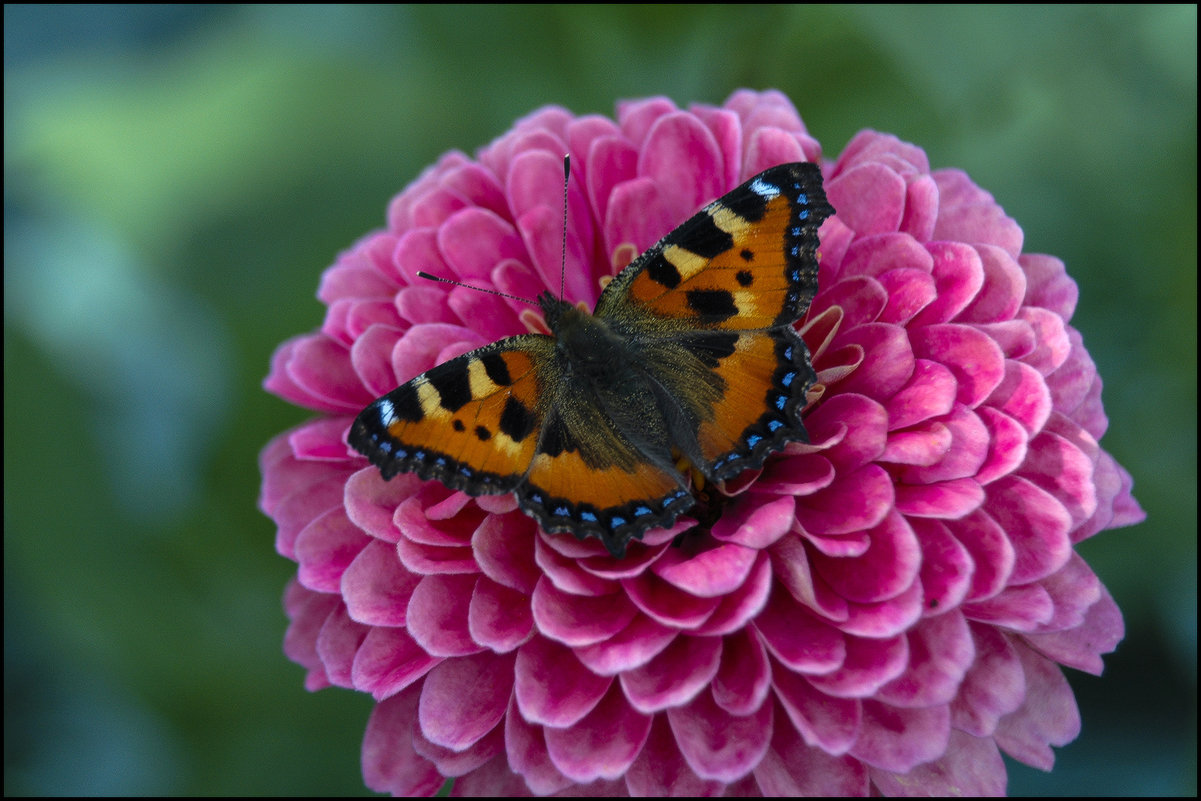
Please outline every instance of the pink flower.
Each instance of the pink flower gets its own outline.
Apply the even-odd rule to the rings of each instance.
[[[418,269],[528,297],[560,284],[562,153],[572,153],[565,295],[593,305],[606,278],[705,203],[769,166],[822,155],[788,100],[779,93],[739,91],[722,106],[681,110],[663,98],[620,104],[616,121],[549,108],[537,111],[473,158],[449,153],[392,201],[386,229],[363,237],[325,273],[319,295],[329,308],[322,330],[282,344],[265,387],[324,415],[277,438],[262,453],[262,509],[278,524],[277,549],[300,567],[285,596],[288,656],[305,667],[310,690],[335,685],[370,692],[377,701],[362,748],[367,786],[396,794],[431,794],[453,776],[456,794],[996,794],[1006,790],[1001,752],[1044,770],[1080,729],[1079,715],[1060,666],[1096,673],[1124,633],[1118,607],[1073,547],[1096,532],[1142,520],[1128,474],[1097,444],[1107,426],[1096,369],[1070,321],[1078,293],[1059,259],[1022,253],[1022,230],[959,170],[931,171],[922,150],[881,133],[863,131],[823,172],[835,216],[823,225],[820,289],[801,328],[819,376],[803,419],[810,435],[725,487],[729,497],[711,531],[673,547],[671,533],[651,532],[617,561],[595,541],[541,533],[509,495],[473,498],[404,473],[388,482],[344,443],[352,418],[373,398],[450,357],[526,329],[527,305],[415,278]]]

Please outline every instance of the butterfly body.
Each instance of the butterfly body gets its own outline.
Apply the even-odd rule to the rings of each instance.
[[[815,375],[804,344],[791,325],[803,315],[816,289],[818,226],[833,210],[825,200],[817,165],[799,163],[772,168],[711,203],[629,265],[605,288],[592,315],[546,292],[538,300],[552,335],[528,334],[505,339],[437,366],[368,405],[353,424],[347,441],[379,468],[385,479],[404,470],[474,495],[515,492],[519,505],[548,531],[570,531],[578,537],[597,536],[616,557],[649,528],[669,526],[695,503],[687,476],[676,466],[681,458],[712,483],[760,466],[768,454],[806,435],[799,416]]]

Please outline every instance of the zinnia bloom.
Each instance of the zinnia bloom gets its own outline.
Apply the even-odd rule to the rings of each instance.
[[[565,295],[592,306],[605,279],[701,206],[771,165],[821,159],[820,147],[782,94],[739,91],[722,106],[681,109],[662,98],[620,104],[616,121],[547,107],[472,157],[449,153],[392,201],[385,229],[362,238],[325,273],[318,296],[329,308],[321,331],[284,342],[273,359],[267,389],[323,415],[275,439],[262,453],[262,508],[278,525],[277,550],[299,566],[286,595],[288,656],[305,667],[310,690],[335,685],[371,693],[376,700],[361,752],[367,786],[396,794],[431,794],[453,776],[456,794],[739,795],[996,794],[1006,790],[1002,752],[1043,770],[1080,729],[1080,716],[1060,666],[1096,673],[1124,633],[1121,613],[1074,545],[1104,529],[1141,521],[1128,474],[1097,444],[1107,426],[1095,366],[1070,324],[1078,292],[1057,258],[1022,253],[1022,229],[961,171],[931,171],[922,149],[877,132],[861,132],[823,172],[835,215],[821,227],[820,290],[800,326],[819,376],[803,418],[810,435],[727,485],[719,518],[673,546],[673,532],[651,531],[619,561],[594,540],[544,534],[508,495],[473,498],[405,473],[388,482],[344,441],[353,417],[372,399],[444,360],[528,328],[533,310],[504,298],[418,279],[419,270],[526,297],[560,287],[563,153],[572,154]]]

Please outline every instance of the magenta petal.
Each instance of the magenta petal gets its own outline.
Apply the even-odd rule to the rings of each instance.
[[[944,521],[914,519],[910,520],[921,548],[922,560],[920,579],[923,590],[924,616],[932,616],[954,609],[960,605],[970,590],[974,564],[968,549],[950,533],[948,526]]]
[[[469,623],[470,600],[478,577],[470,575],[425,575],[411,596],[406,615],[408,632],[431,655],[448,657],[470,655],[484,649],[471,638]]]
[[[770,744],[773,720],[772,705],[765,702],[760,709],[748,716],[733,716],[716,705],[709,693],[702,693],[688,705],[669,709],[666,714],[682,754],[694,772],[703,778],[727,782],[735,781],[749,773],[760,760]]]
[[[683,591],[702,598],[719,598],[727,596],[746,581],[757,558],[757,550],[739,544],[727,543],[695,553],[688,559],[679,554],[679,549],[670,550],[651,567],[652,572],[664,581]]]
[[[413,748],[412,733],[420,692],[418,687],[375,705],[368,723],[362,746],[361,758],[364,780],[367,786],[377,792],[391,793],[398,796],[431,796],[443,785],[444,778],[427,759],[418,755]]]
[[[957,520],[943,521],[943,525],[967,551],[973,563],[973,569],[970,574],[971,583],[967,595],[967,600],[978,600],[994,596],[1006,586],[1016,560],[1014,549],[1004,531],[992,517],[981,510]]]
[[[569,646],[586,646],[606,641],[625,628],[638,613],[636,608],[624,595],[616,593],[600,597],[573,595],[557,590],[548,578],[542,577],[536,586],[532,598],[533,616],[540,632]]]
[[[954,699],[967,671],[975,658],[975,651],[968,623],[957,611],[924,620],[907,632],[909,663],[906,671],[881,689],[875,698],[893,706],[910,708],[946,705]]]
[[[818,534],[842,534],[869,529],[881,523],[891,508],[894,498],[894,484],[882,467],[873,464],[848,474],[841,475],[828,487],[814,496],[799,498],[797,504],[797,519],[806,530]]]
[[[485,741],[491,741],[491,735],[461,755],[455,755],[437,762],[440,770],[446,765],[446,775],[456,776],[451,793],[451,797],[494,797],[498,798],[519,797],[531,792],[530,786],[525,779],[510,768],[506,752],[507,740],[507,726],[505,732],[498,726],[496,730],[500,732],[501,752],[480,767],[471,771],[465,775],[458,775],[449,771],[458,768],[465,756],[473,756]]]
[[[822,749],[807,745],[790,726],[776,725],[774,731],[771,747],[754,772],[758,788],[765,797],[865,797],[871,794],[866,767],[861,762],[849,756],[835,756]]]
[[[923,485],[900,485],[896,487],[895,508],[904,515],[920,517],[929,517],[952,520],[961,518],[981,507],[985,500],[985,490],[972,478],[963,478]]]
[[[887,410],[890,430],[902,429],[948,413],[952,408],[957,394],[957,384],[954,376],[947,367],[926,359],[915,359],[913,371],[908,382],[884,403]]]
[[[621,674],[621,683],[627,699],[636,710],[649,714],[686,703],[711,682],[718,670],[722,652],[721,638],[679,636],[665,649],[644,665]]]
[[[372,627],[355,653],[351,673],[352,683],[355,689],[371,693],[378,700],[382,700],[406,688],[424,676],[442,660],[425,652],[403,628]]]
[[[555,768],[548,754],[543,727],[527,722],[518,711],[515,699],[511,699],[509,708],[505,718],[505,747],[511,769],[523,777],[531,792],[546,795],[558,792],[574,783]]]
[[[1101,586],[1101,597],[1089,608],[1081,625],[1071,629],[1045,634],[1026,634],[1025,638],[1029,644],[1043,654],[1061,664],[1097,675],[1101,674],[1103,666],[1100,654],[1112,652],[1124,636],[1124,623],[1119,609],[1108,592]]]
[[[475,586],[470,603],[468,619],[469,632],[473,640],[497,652],[506,652],[516,648],[530,638],[534,633],[532,616],[528,596],[496,583],[485,577],[480,577]]]
[[[995,734],[997,744],[1014,759],[1043,770],[1050,770],[1055,762],[1050,746],[1064,746],[1079,735],[1081,722],[1078,709],[1071,689],[1059,668],[1056,664],[1019,643],[1014,645],[1025,674],[1027,691],[1024,705],[1018,710],[1002,719]]]
[[[668,646],[677,635],[675,631],[662,625],[643,615],[637,615],[625,629],[604,642],[576,649],[575,653],[582,663],[598,675],[611,676],[643,665]]]
[[[748,715],[761,706],[771,686],[771,671],[765,647],[759,638],[744,630],[727,635],[722,641],[721,658],[717,673],[713,678],[712,691],[714,702],[723,709],[734,715]]]
[[[937,758],[945,752],[950,734],[950,717],[948,708],[943,706],[921,709],[901,709],[871,700],[864,700],[863,705],[863,718],[859,735],[850,753],[874,767],[897,773],[904,773],[916,766]]]
[[[683,220],[701,206],[727,189],[720,181],[724,171],[723,159],[716,141],[711,131],[699,123],[693,115],[681,112],[662,116],[652,125],[640,155],[639,173],[654,180],[662,192],[671,220]],[[691,168],[681,173],[678,167],[681,157],[685,157]]]
[[[460,777],[476,770],[504,751],[504,734],[503,727],[498,725],[491,730],[481,739],[462,751],[455,751],[430,742],[422,734],[418,726],[413,732],[413,748],[419,754],[432,762],[443,776]],[[454,788],[459,791],[464,790],[457,781]]]
[[[475,656],[443,661],[428,674],[422,687],[418,716],[422,734],[432,742],[455,751],[462,751],[482,738],[501,720],[508,705],[513,685],[513,657],[486,652]]]
[[[1002,718],[1018,709],[1024,701],[1026,684],[1022,665],[1008,637],[991,626],[972,624],[971,629],[977,657],[965,675],[956,699],[951,704],[952,724],[955,728],[979,737],[991,736]]]
[[[358,622],[375,626],[403,626],[408,602],[421,577],[405,570],[396,558],[394,547],[374,539],[358,555],[342,575],[341,588],[350,617]]]
[[[537,565],[557,589],[571,595],[604,596],[616,592],[619,588],[614,582],[587,570],[581,560],[568,557],[546,544],[545,540],[540,537],[535,539],[535,557]]]
[[[754,621],[754,626],[773,655],[790,668],[799,672],[819,674],[829,673],[845,662],[846,650],[843,635],[834,628],[812,616],[808,611],[785,592],[776,589],[764,610]]]
[[[648,572],[634,578],[622,580],[625,595],[643,614],[664,625],[680,629],[693,629],[704,623],[720,604],[720,598],[698,598],[671,585]]]
[[[807,676],[810,685],[817,691],[839,698],[863,698],[871,696],[887,683],[903,673],[910,658],[910,651],[907,639],[903,636],[898,635],[889,638],[873,639],[846,636],[846,659],[838,669],[828,674]]]
[[[1026,459],[1029,439],[1026,429],[1013,418],[1004,413],[990,407],[984,406],[977,409],[981,422],[988,428],[989,452],[976,477],[979,483],[986,485],[997,479],[1014,471]]]
[[[305,586],[318,591],[337,592],[344,572],[364,548],[373,541],[350,522],[343,509],[335,509],[317,517],[299,533],[295,546],[296,557],[299,564],[298,577]]]
[[[978,738],[952,729],[946,752],[940,759],[917,766],[902,776],[879,770],[871,770],[872,783],[884,795],[903,796],[912,794],[915,787],[920,787],[923,793],[935,797],[992,797],[1005,795],[1007,784],[1006,768],[998,748],[991,738]]]
[[[897,596],[914,582],[922,562],[922,556],[917,538],[908,522],[899,514],[891,511],[881,523],[869,531],[870,545],[866,552],[855,558],[831,558],[819,552],[813,553],[810,559],[812,567],[832,589],[845,599],[861,603],[872,603]]]
[[[994,340],[977,330],[967,326],[946,324],[928,326],[911,331],[914,356],[940,363],[950,369],[958,383],[957,400],[972,409],[988,398],[1001,382],[1006,373],[1004,355]]]
[[[747,515],[727,514],[715,523],[711,532],[715,539],[740,546],[745,546],[745,550],[766,548],[790,530],[795,518],[795,499],[785,495],[763,503],[753,503]],[[703,583],[715,591],[720,585],[710,579]],[[697,586],[693,578],[688,580],[689,586]],[[721,561],[730,561],[728,553]],[[753,562],[753,554],[746,567]],[[723,575],[719,566],[717,575]]]
[[[329,682],[337,686],[353,687],[353,664],[357,651],[370,629],[354,622],[347,615],[344,605],[338,604],[322,623],[316,642],[316,650]]]
[[[600,778],[619,779],[631,765],[649,736],[652,718],[636,711],[626,702],[619,689],[614,686],[596,707],[574,726],[566,729],[545,729],[547,751],[555,767],[565,775],[577,782],[584,783]]]
[[[904,181],[901,177],[882,165],[871,163],[854,167],[838,175],[826,184],[827,197],[839,212],[841,221],[861,235],[867,235],[897,231],[900,226],[904,209],[906,191]]]
[[[1043,578],[1058,570],[1066,563],[1072,552],[1071,542],[1068,536],[1071,525],[1070,515],[1063,505],[1053,496],[1022,478],[1009,476],[990,484],[987,490],[990,513],[1002,528],[1007,531],[1014,545],[1017,559],[1010,582],[1020,584]]]
[[[894,598],[874,604],[849,604],[847,619],[839,624],[839,628],[846,633],[869,637],[887,637],[904,630],[918,620],[922,613],[923,592],[920,583],[916,579],[909,588]]]
[[[312,592],[293,579],[285,590],[285,608],[290,621],[284,640],[284,651],[288,658],[306,668],[305,688],[314,691],[330,686],[330,681],[317,649],[317,642],[325,622],[340,606],[341,602],[336,596]]]
[[[523,717],[530,722],[558,728],[572,726],[592,710],[608,690],[612,682],[611,678],[597,675],[584,667],[569,649],[549,639],[536,636],[518,650],[515,666],[515,698]]]
[[[761,553],[746,582],[729,595],[722,599],[718,607],[702,625],[693,630],[694,635],[724,635],[742,629],[748,621],[760,612],[766,604],[772,584],[772,562],[765,553]]]
[[[724,783],[704,780],[697,776],[689,767],[677,746],[675,737],[665,716],[655,715],[649,736],[641,751],[625,775],[625,779],[630,795],[648,797],[652,796],[707,797],[720,795],[725,788]]]
[[[964,606],[964,613],[970,620],[989,623],[1023,632],[1034,632],[1051,620],[1054,613],[1054,603],[1049,593],[1039,583],[1009,587],[991,598],[981,602],[971,603]]]
[[[534,544],[532,521],[523,514],[491,515],[482,522],[472,535],[472,548],[475,560],[483,573],[497,583],[525,594],[531,593],[537,583],[539,574],[534,565]]]
[[[971,243],[983,243],[995,245],[1015,257],[1020,252],[1023,240],[1022,231],[1015,221],[1007,217],[991,195],[974,184],[966,174],[959,170],[948,169],[933,172],[933,176],[939,188],[940,200],[940,216],[933,235],[936,240],[955,240]]]
[[[790,721],[807,743],[828,753],[837,755],[845,753],[856,741],[862,721],[862,703],[859,699],[839,698],[827,695],[817,689],[801,675],[777,667],[773,672],[773,685],[776,696]]]

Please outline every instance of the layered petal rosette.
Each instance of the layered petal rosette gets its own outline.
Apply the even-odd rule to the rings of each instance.
[[[703,526],[652,532],[616,560],[596,541],[542,533],[508,495],[473,498],[405,473],[387,482],[344,442],[352,419],[368,402],[437,363],[538,324],[528,304],[420,279],[418,270],[523,297],[559,287],[562,256],[562,155],[570,152],[565,296],[593,305],[605,280],[702,205],[771,165],[822,158],[819,148],[784,95],[739,91],[720,107],[679,108],[662,98],[620,104],[616,121],[547,107],[472,157],[449,153],[392,201],[385,229],[364,237],[327,269],[318,295],[329,309],[321,330],[281,345],[265,387],[321,416],[275,439],[262,453],[262,509],[278,524],[277,549],[299,566],[286,595],[286,654],[305,667],[310,690],[334,685],[371,693],[376,700],[361,752],[368,787],[397,794],[432,794],[453,776],[455,794],[746,795],[995,794],[1006,790],[1002,752],[1042,769],[1079,732],[1080,718],[1061,666],[1097,673],[1123,633],[1121,613],[1074,546],[1097,532],[1142,520],[1128,474],[1097,444],[1107,426],[1095,367],[1070,321],[1078,293],[1059,259],[1022,252],[1022,230],[959,170],[931,171],[923,150],[874,131],[861,132],[823,172],[835,216],[823,224],[819,292],[799,326],[819,375],[803,417],[811,442],[794,444],[724,487]]]

